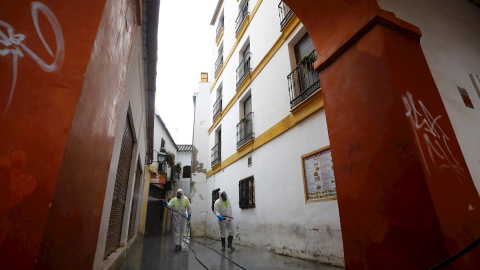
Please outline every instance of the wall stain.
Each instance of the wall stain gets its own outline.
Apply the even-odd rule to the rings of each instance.
[[[202,173],[206,174],[207,172],[206,168],[204,168],[204,163],[199,163],[197,157],[198,153],[198,149],[193,144],[192,162],[193,167],[192,169],[192,173]]]

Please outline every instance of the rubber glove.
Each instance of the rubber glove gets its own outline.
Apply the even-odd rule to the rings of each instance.
[[[191,218],[191,214],[189,214],[187,218],[187,221],[190,221]]]
[[[220,215],[217,215],[218,219],[220,220],[224,220],[224,217]]]
[[[162,203],[164,206],[168,207],[168,203],[167,202],[163,200]]]

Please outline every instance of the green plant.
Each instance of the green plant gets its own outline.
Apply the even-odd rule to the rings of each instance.
[[[179,162],[175,164],[174,167],[174,171],[178,174],[180,174],[182,167],[181,168],[181,163]]]
[[[166,151],[166,155],[165,160],[170,167],[173,167],[175,164],[175,155],[172,153],[168,151]]]

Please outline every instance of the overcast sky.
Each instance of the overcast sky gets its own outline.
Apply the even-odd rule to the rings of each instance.
[[[193,94],[198,91],[198,86],[201,72],[209,72],[209,81],[213,77],[211,73],[213,40],[214,30],[210,23],[218,0],[161,0],[160,7],[158,43],[158,56],[156,102],[156,111],[160,114],[176,144],[192,144],[193,120],[194,115],[193,108]]]

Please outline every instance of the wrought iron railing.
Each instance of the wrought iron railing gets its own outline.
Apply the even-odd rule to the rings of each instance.
[[[217,40],[219,36],[221,31],[224,27],[224,17],[222,16],[219,21],[216,31],[216,40]]]
[[[243,81],[247,75],[251,73],[250,61],[251,59],[251,53],[247,53],[244,57],[244,59],[240,62],[239,66],[236,71],[236,83],[237,89]]]
[[[254,137],[253,128],[253,112],[249,112],[237,125],[237,148],[241,146]]]
[[[213,120],[217,119],[216,118],[222,110],[222,96],[219,96],[213,106]]]
[[[279,5],[278,5],[280,21],[281,28],[285,27],[284,26],[292,16],[293,12],[288,5],[287,5],[282,1],[280,1]]]
[[[236,21],[235,34],[237,34],[243,24],[243,23],[245,20],[245,19],[249,13],[248,11],[248,7],[249,1],[247,0],[244,4],[240,11],[238,16],[237,17]]]
[[[219,54],[215,63],[215,70],[214,77],[216,77],[220,69],[220,68],[223,64],[223,49]]]
[[[290,104],[292,109],[301,102],[306,99],[317,90],[320,88],[320,81],[317,73],[314,68],[314,63],[318,57],[315,50],[307,56],[304,56],[295,69],[287,76],[290,99]]]
[[[212,148],[211,155],[211,166],[213,166],[221,161],[221,142],[219,142]]]

